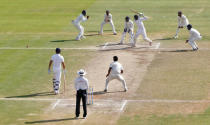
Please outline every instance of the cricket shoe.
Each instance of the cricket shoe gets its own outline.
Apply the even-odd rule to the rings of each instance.
[[[85,36],[81,36],[81,39],[86,39],[86,37]]]
[[[174,39],[177,39],[179,37],[176,35],[175,34]]]
[[[104,92],[107,92],[107,89],[105,89]]]
[[[113,35],[117,35],[116,31],[114,34],[113,32]]]

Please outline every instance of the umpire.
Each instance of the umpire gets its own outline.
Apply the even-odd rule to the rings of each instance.
[[[89,86],[87,78],[86,78],[83,76],[87,73],[82,69],[81,69],[77,72],[79,76],[76,78],[75,83],[75,88],[77,92],[76,97],[76,117],[74,118],[78,118],[80,113],[80,100],[82,99],[84,113],[83,114],[83,118],[85,119],[87,115],[87,106],[86,108],[87,94],[88,88]]]

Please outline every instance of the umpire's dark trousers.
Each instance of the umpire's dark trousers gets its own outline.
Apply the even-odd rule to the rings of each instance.
[[[82,97],[83,108],[84,112],[83,117],[86,117],[87,113],[86,100],[87,102],[87,91],[85,90],[78,90],[76,96],[76,117],[79,117],[80,111],[80,102]]]

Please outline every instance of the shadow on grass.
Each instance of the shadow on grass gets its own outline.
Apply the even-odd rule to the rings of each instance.
[[[79,120],[75,118],[66,118],[64,119],[59,119],[45,120],[35,121],[29,122],[25,122],[25,124],[34,124],[43,123],[56,122],[66,121],[73,120]],[[78,118],[81,119],[83,118]]]
[[[54,92],[40,92],[42,93],[37,93],[26,95],[14,96],[4,97],[7,98],[25,98],[39,96],[44,96],[55,95]]]
[[[159,39],[155,39],[152,41],[163,40],[174,40],[174,38],[172,37],[169,37],[165,38]]]
[[[83,36],[98,36],[100,34],[96,33],[93,33],[95,34],[87,34]]]
[[[72,40],[54,40],[49,42],[60,42],[73,41],[77,41],[74,39],[70,39]]]
[[[195,52],[193,50],[185,49],[182,49],[178,50],[162,50],[159,52]]]

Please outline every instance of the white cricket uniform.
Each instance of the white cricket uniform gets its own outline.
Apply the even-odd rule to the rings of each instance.
[[[76,36],[76,40],[81,40],[79,39],[84,38],[84,27],[79,23],[84,22],[88,19],[82,14],[80,14],[76,19],[72,21],[72,22],[76,28],[80,31],[77,37]]]
[[[179,26],[180,27],[186,27],[189,23],[189,22],[186,16],[184,15],[180,16],[182,17],[178,16],[178,27],[176,31],[175,37],[178,37],[178,34],[180,30]]]
[[[104,20],[101,24],[100,34],[103,34],[103,28],[104,24],[109,23],[110,23],[110,24],[112,27],[113,33],[116,33],[115,27],[112,19],[112,14],[109,13],[108,17],[106,13],[104,16]]]
[[[77,91],[80,90],[88,90],[89,85],[88,80],[88,79],[83,76],[80,76],[76,78],[75,83],[75,88]]]
[[[188,43],[190,44],[193,49],[197,49],[198,47],[195,41],[200,40],[201,40],[202,36],[201,35],[196,29],[192,28],[191,28],[190,32],[189,30],[190,35]]]
[[[123,70],[123,68],[121,64],[118,62],[116,61],[110,64],[111,71],[110,74],[107,78],[106,81],[105,90],[109,89],[108,88],[108,84],[111,80],[116,79],[122,82],[124,89],[127,90],[126,82],[125,81],[122,75],[121,74],[121,70]]]
[[[139,16],[138,20],[135,20],[135,22],[138,28],[134,37],[134,46],[136,43],[137,39],[139,35],[142,35],[143,39],[148,42],[152,42],[152,40],[150,40],[147,36],[146,30],[144,26],[143,21],[147,20],[149,18],[145,17],[141,17]]]
[[[59,91],[61,80],[61,63],[64,62],[64,57],[63,56],[59,54],[56,54],[52,56],[51,59],[53,62],[53,74],[54,72],[53,80],[53,84],[54,90],[57,94]]]
[[[132,20],[129,20],[129,22],[125,22],[124,31],[122,34],[121,42],[119,43],[123,44],[124,39],[126,35],[126,32],[128,32],[130,36],[130,43],[133,43],[134,27],[134,25]]]

